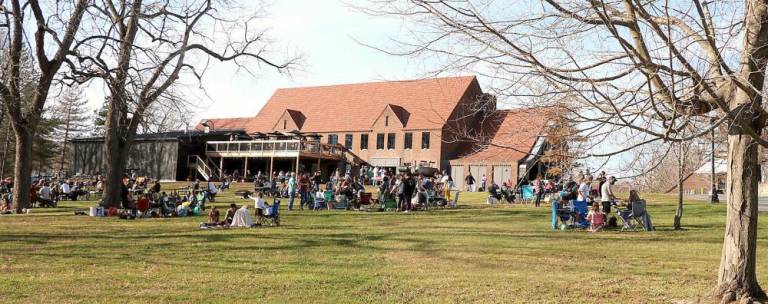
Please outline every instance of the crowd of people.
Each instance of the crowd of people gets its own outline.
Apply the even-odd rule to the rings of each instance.
[[[543,181],[540,176],[530,182],[535,198],[535,206],[539,207],[543,196],[551,193],[555,201],[559,201],[561,208],[572,209],[576,204],[586,205],[589,210],[583,219],[581,213],[572,213],[576,217],[575,222],[583,222],[590,231],[597,232],[608,226],[617,226],[616,218],[611,215],[613,206],[617,207],[616,213],[622,220],[626,229],[632,215],[632,204],[642,200],[636,190],[631,190],[629,196],[626,200],[617,198],[613,191],[613,187],[617,180],[614,176],[607,176],[603,170],[595,177],[588,171],[581,171],[574,177],[569,175],[565,180],[557,181],[551,179],[547,182]]]
[[[29,195],[31,207],[56,207],[61,200],[67,200],[76,201],[82,199],[83,195],[90,199],[90,194],[100,192],[102,187],[102,179],[98,176],[80,177],[76,179],[62,179],[54,178],[40,179],[31,183]],[[0,205],[0,214],[12,214],[14,184],[10,177],[0,181],[0,199],[2,202]],[[28,210],[23,210],[23,212],[28,212]]]
[[[284,197],[288,199],[288,210],[309,208],[314,209],[322,208],[333,209],[333,201],[350,209],[361,209],[361,204],[368,203],[361,199],[366,192],[366,185],[373,186],[378,194],[376,198],[379,203],[394,199],[397,211],[411,212],[414,208],[437,196],[443,198],[443,202],[451,200],[450,190],[453,185],[453,179],[445,172],[429,176],[404,171],[395,173],[392,169],[362,166],[358,175],[354,176],[339,169],[334,170],[330,175],[324,176],[320,171],[298,173],[282,171],[274,172],[270,175],[259,172],[254,176],[254,188],[267,196],[274,197]],[[333,198],[328,200],[327,193]]]

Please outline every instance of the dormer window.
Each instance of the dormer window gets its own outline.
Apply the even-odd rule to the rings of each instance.
[[[385,115],[385,127],[388,126],[389,118],[388,114],[386,117]]]
[[[284,120],[283,123],[283,129],[287,129],[287,120]]]

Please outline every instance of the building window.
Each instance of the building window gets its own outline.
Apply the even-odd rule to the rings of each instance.
[[[430,132],[422,132],[421,141],[421,148],[424,149],[429,149],[430,147]]]
[[[287,127],[287,120],[284,120],[283,123],[283,129],[286,129]]]
[[[409,132],[404,134],[404,149],[412,149],[413,134]]]
[[[380,150],[384,149],[384,134],[382,133],[378,133],[377,136],[377,140],[376,147],[379,151]]]
[[[345,148],[349,149],[351,150],[353,146],[353,135],[351,134],[346,134],[345,137]]]
[[[385,116],[385,127],[388,126],[389,118],[389,116]]]
[[[338,135],[336,134],[329,134],[328,137],[328,144],[334,144],[332,145],[338,144]]]
[[[361,134],[360,141],[360,150],[364,150],[368,149],[368,139],[369,135],[367,134]]]
[[[395,150],[395,139],[396,141],[395,133],[388,133],[387,136],[387,149],[393,150],[394,148]]]

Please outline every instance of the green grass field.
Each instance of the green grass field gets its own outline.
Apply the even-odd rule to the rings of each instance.
[[[529,206],[484,206],[484,194],[462,194],[461,208],[411,213],[336,211],[283,211],[282,226],[251,229],[199,230],[197,226],[205,217],[128,220],[74,216],[72,211],[94,204],[87,202],[65,202],[57,209],[34,209],[31,215],[0,217],[0,303],[108,303],[117,302],[154,303],[171,302],[194,303],[487,303],[669,303],[701,296],[713,286],[719,261],[724,222],[725,206],[688,201],[684,218],[685,231],[671,231],[673,208],[672,197],[652,196],[650,209],[657,232],[618,232],[550,231],[548,206],[537,209]],[[768,282],[768,250],[759,250],[758,275],[761,282]],[[219,198],[218,206],[232,202],[251,203],[234,197],[231,190]],[[766,249],[766,220],[762,220],[758,234],[760,246]]]

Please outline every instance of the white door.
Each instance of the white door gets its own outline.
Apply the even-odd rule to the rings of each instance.
[[[454,182],[454,188],[457,189],[464,189],[464,166],[456,165],[458,166],[452,166],[451,169],[451,176]]]
[[[482,182],[482,176],[487,173],[486,172],[486,166],[470,166],[470,171],[474,178],[476,182],[475,183],[478,188]]]
[[[495,183],[500,186],[505,182],[509,180],[511,176],[511,166],[507,165],[502,165],[504,166],[494,166],[493,169],[493,178]]]

